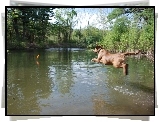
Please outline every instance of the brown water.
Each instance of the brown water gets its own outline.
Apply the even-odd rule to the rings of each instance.
[[[106,66],[92,62],[91,61],[92,58],[97,57],[94,53],[86,50],[73,48],[71,49],[55,49],[40,50],[22,51],[10,51],[7,55],[7,114],[10,115],[154,115],[154,68],[153,64],[145,58],[128,57],[127,61],[129,64],[129,75],[125,77],[122,73],[122,69],[117,69],[111,66]],[[38,59],[35,58],[38,54],[40,55]]]

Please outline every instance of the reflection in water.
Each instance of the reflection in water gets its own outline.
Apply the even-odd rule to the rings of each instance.
[[[71,62],[71,55],[72,55],[71,51],[66,50],[61,52],[61,51],[58,53],[57,58],[55,55],[51,57],[50,55],[49,61],[50,60],[51,60],[53,64],[54,65],[49,66],[49,77],[53,80],[56,87],[57,89],[58,87],[59,92],[63,94],[71,92],[70,91],[70,89],[73,83],[72,69]],[[55,61],[55,62],[52,61],[56,60]],[[59,64],[56,64],[57,63]]]
[[[39,61],[36,61],[36,64],[39,65],[40,64]]]
[[[18,52],[14,51],[10,51],[7,55],[7,112],[8,115],[154,115],[154,76],[153,71],[154,67],[153,64],[148,61],[144,58],[138,59],[131,57],[128,58],[129,68],[129,76],[123,76],[121,69],[116,69],[111,66],[104,66],[104,65],[95,63],[89,61],[96,55],[93,53],[85,50],[79,49],[59,49],[54,48],[52,49],[42,50],[22,51]],[[39,56],[37,59],[37,54]]]

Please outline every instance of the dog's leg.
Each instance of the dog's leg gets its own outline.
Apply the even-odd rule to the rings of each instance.
[[[128,66],[130,65],[126,64],[126,74],[127,76],[129,72],[128,71]]]
[[[124,75],[128,75],[128,64],[125,63],[115,62],[114,61],[113,66],[116,68],[123,68],[123,73]]]
[[[98,62],[98,59],[94,58],[90,61],[97,62]]]
[[[101,59],[103,58],[100,56],[99,55],[97,59],[95,58],[94,57],[91,61],[97,62],[98,63],[102,63]]]
[[[123,70],[123,74],[126,75],[128,75],[128,64],[123,63],[122,66]]]

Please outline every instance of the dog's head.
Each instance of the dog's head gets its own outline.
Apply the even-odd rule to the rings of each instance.
[[[103,49],[101,46],[96,46],[94,50],[93,51],[93,52],[98,53],[99,53],[100,50]]]

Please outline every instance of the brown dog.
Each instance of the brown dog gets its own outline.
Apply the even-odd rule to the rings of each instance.
[[[139,53],[139,50],[137,53],[133,52],[120,53],[112,54],[108,52],[108,51],[104,49],[100,46],[96,46],[94,50],[93,51],[98,54],[97,60],[96,58],[91,59],[93,60],[90,60],[98,63],[102,63],[106,65],[112,65],[116,68],[123,68],[123,73],[124,75],[128,75],[128,64],[125,63],[125,56],[128,55],[135,55]]]

